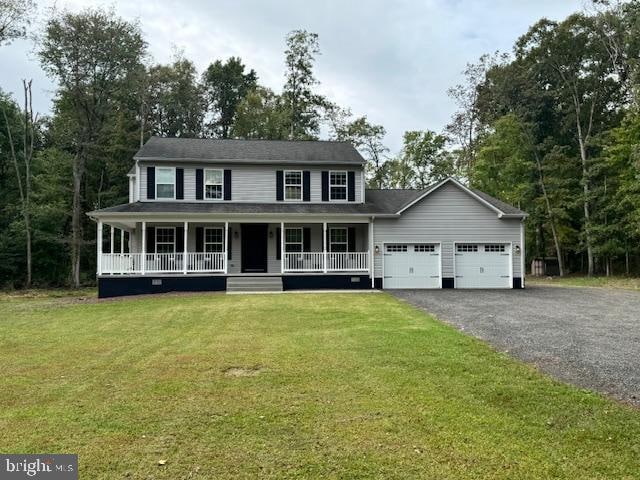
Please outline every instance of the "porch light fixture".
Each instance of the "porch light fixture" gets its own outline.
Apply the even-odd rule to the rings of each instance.
[[[272,230],[270,230],[269,233],[269,238],[273,238],[274,236],[274,234]]]
[[[377,244],[374,248],[374,250],[375,254],[379,254],[380,250],[380,249],[378,245]]]
[[[239,238],[239,234],[237,230],[234,230],[233,233],[234,238],[237,239]]]
[[[514,249],[514,251],[516,255],[520,255],[521,253],[521,247],[518,245],[516,245]]]

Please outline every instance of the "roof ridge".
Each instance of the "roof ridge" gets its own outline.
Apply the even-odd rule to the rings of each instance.
[[[201,137],[165,137],[157,135],[152,135],[150,139],[168,140],[201,141],[216,141],[220,142],[224,141],[233,142],[239,141],[252,142],[271,142],[294,143],[332,143],[353,145],[351,142],[344,140],[318,139],[259,139],[251,138],[247,139],[243,138],[223,138]]]

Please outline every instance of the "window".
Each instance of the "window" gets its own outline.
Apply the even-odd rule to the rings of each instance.
[[[204,181],[205,185],[205,199],[219,200],[223,199],[223,171],[218,169],[206,169],[205,172],[205,177]]]
[[[347,228],[330,228],[330,252],[348,252],[348,232]]]
[[[386,245],[386,251],[390,253],[397,252],[407,252],[409,246],[405,245],[391,244],[390,245]]]
[[[418,245],[414,245],[414,252],[435,252],[435,245],[431,244],[416,244]]]
[[[285,228],[285,252],[303,252],[303,228]]]
[[[156,227],[156,253],[175,253],[175,233],[176,235],[175,227]]]
[[[347,200],[347,172],[343,171],[331,171],[329,177],[330,200]]]
[[[284,192],[285,200],[302,200],[302,171],[284,171]]]
[[[218,253],[224,251],[223,238],[223,228],[205,228],[204,247],[204,251],[208,253]]]
[[[505,252],[505,245],[503,244],[488,244],[484,246],[485,252]]]
[[[460,253],[478,252],[478,245],[476,244],[459,244],[456,246],[456,250],[459,254]]]
[[[173,168],[160,167],[156,169],[156,199],[175,199],[175,169]]]

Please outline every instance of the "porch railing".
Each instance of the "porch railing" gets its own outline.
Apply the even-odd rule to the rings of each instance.
[[[324,252],[290,252],[284,253],[283,260],[283,266],[284,272],[323,272],[325,269],[325,256]],[[327,266],[326,270],[331,272],[340,271],[367,271],[369,263],[369,252],[326,252],[326,258]]]
[[[183,273],[185,269],[183,253],[144,253],[144,271],[142,267],[143,253],[115,253],[113,254],[101,254],[101,273],[106,274]],[[225,269],[225,253],[187,253],[186,273],[197,273],[201,272],[212,273],[222,273]]]

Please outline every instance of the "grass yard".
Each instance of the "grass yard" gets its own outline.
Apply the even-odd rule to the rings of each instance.
[[[0,296],[0,451],[7,453],[54,452],[79,453],[80,479],[351,478],[526,479],[530,478],[603,479],[640,478],[640,411],[550,379],[386,294],[314,294],[234,296],[204,295],[151,297],[103,302],[76,302],[68,298]]]
[[[585,287],[599,287],[619,289],[640,290],[640,278],[636,277],[613,276],[609,277],[603,276],[596,276],[592,277],[582,276],[569,276],[565,277],[551,277],[545,278],[527,277],[526,282],[536,285],[551,285],[562,286]]]

